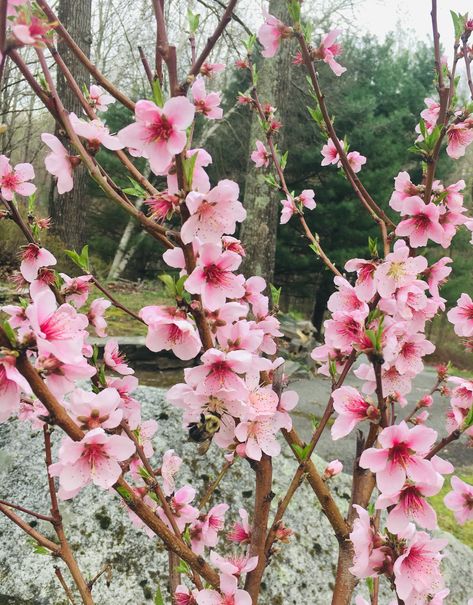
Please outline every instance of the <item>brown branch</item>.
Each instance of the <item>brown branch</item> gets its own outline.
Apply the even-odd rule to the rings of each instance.
[[[258,556],[258,562],[256,568],[247,574],[245,584],[245,589],[251,596],[253,605],[257,605],[259,593],[261,586],[261,581],[266,565],[265,548],[267,528],[271,502],[274,495],[272,492],[272,461],[271,457],[263,453],[260,461],[254,463],[255,477],[255,497],[254,518],[251,533],[250,556]]]
[[[178,540],[174,534],[161,519],[155,515],[154,511],[147,506],[122,476],[113,487],[130,508],[164,543],[168,549],[172,550],[201,575],[204,579],[215,587],[219,586],[219,576],[206,562],[200,555],[196,555],[186,544]],[[79,441],[84,437],[83,431],[76,424],[45,384],[38,373],[30,363],[23,352],[16,359],[16,368],[25,377],[34,393],[47,409],[51,417],[51,421],[58,425],[72,440]],[[4,330],[0,326],[0,346],[12,347]],[[54,543],[49,543],[58,548]]]
[[[324,121],[328,134],[337,150],[343,168],[347,178],[361,203],[370,213],[376,222],[383,221],[390,229],[394,229],[395,225],[382,209],[374,201],[352,168],[348,160],[347,155],[343,147],[340,143],[325,102],[325,98],[321,90],[318,80],[318,76],[313,63],[307,43],[302,32],[296,32],[295,34],[300,46],[303,60],[309,74],[314,92],[316,96]]]
[[[235,460],[229,460],[231,461],[226,461],[216,478],[209,486],[199,502],[199,510],[201,510],[207,505],[216,489],[217,488],[227,472],[233,464]]]
[[[72,52],[84,66],[98,83],[123,105],[134,113],[135,103],[119,90],[101,73],[80,48],[67,31],[54,12],[49,6],[46,0],[37,0],[37,3],[50,21],[55,23],[55,28],[58,33]]]
[[[55,573],[65,593],[69,600],[72,605],[75,605],[75,603],[72,592],[70,588],[66,582],[59,567],[56,566],[54,567]]]
[[[143,48],[140,46],[138,46],[139,55],[149,83],[152,89],[153,87],[153,82],[154,80],[152,72],[145,54]]]
[[[425,457],[425,459],[430,460],[434,456],[446,446],[452,442],[460,438],[463,432],[462,430],[456,429],[446,437],[439,441],[428,453]]]
[[[97,288],[99,290],[111,301],[114,307],[121,310],[136,320],[142,323],[145,323],[143,319],[137,314],[133,311],[121,303],[111,294],[109,290],[98,281],[96,277],[92,275],[92,281]]]
[[[226,9],[213,33],[207,40],[207,42],[204,48],[193,64],[185,81],[181,83],[180,89],[185,92],[195,76],[199,74],[201,68],[210,54],[221,35],[232,18],[233,11],[236,5],[238,0],[230,0]]]
[[[9,507],[1,503],[0,504],[0,512],[2,513],[12,521],[40,545],[49,550],[53,554],[59,556],[60,546],[47,538],[33,528],[19,516],[14,513]]]
[[[0,499],[0,504],[19,511],[34,517],[40,520],[52,523],[53,521],[53,517],[46,515],[41,514],[21,506],[16,504],[11,503],[7,501]]]

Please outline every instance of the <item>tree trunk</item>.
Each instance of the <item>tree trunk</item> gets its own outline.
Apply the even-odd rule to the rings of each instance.
[[[248,214],[247,219],[242,226],[241,237],[246,253],[243,270],[248,275],[258,275],[264,277],[269,283],[273,280],[275,261],[276,242],[278,219],[280,212],[280,195],[264,181],[264,170],[255,168],[254,163],[249,159],[246,179],[244,204]],[[291,60],[291,43],[285,40],[274,58],[264,60],[258,74],[258,93],[262,103],[268,102],[277,108],[283,125],[288,101]],[[270,0],[269,12],[280,19],[285,23],[289,23],[289,18],[286,0]],[[249,141],[249,156],[254,148],[256,139],[264,139],[257,113],[253,111]],[[278,148],[283,149],[282,132],[278,138]]]
[[[79,249],[84,245],[86,236],[86,217],[88,205],[86,197],[87,193],[88,177],[85,167],[80,165],[74,170],[74,187],[72,191],[59,196],[54,182],[51,190],[49,210],[52,221],[52,230],[62,241],[69,248]],[[58,17],[86,55],[90,58],[91,38],[91,10],[92,0],[59,0]],[[58,49],[66,64],[80,87],[84,85],[88,88],[90,83],[90,77],[88,72],[59,38]],[[64,77],[58,70],[57,79],[57,87],[58,93],[66,109],[80,116],[82,112],[80,103],[68,86]],[[67,147],[67,143],[56,126],[56,134]]]

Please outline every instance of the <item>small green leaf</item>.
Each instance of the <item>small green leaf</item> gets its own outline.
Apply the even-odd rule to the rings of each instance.
[[[282,288],[276,288],[273,284],[269,283],[270,287],[272,301],[274,306],[279,306],[279,304]]]
[[[88,273],[89,271],[89,260],[88,247],[86,244],[82,249],[80,256],[75,250],[64,250],[65,254],[80,268],[84,271]]]
[[[281,156],[280,163],[281,169],[284,171],[286,167],[287,163],[288,155],[289,151],[287,151]]]
[[[189,34],[194,35],[198,29],[200,20],[200,14],[196,13],[194,13],[189,9],[188,8],[187,14],[189,26]]]
[[[185,561],[181,560],[180,560],[179,564],[176,569],[177,572],[183,574],[189,574],[191,570],[189,566]]]
[[[292,447],[295,452],[300,460],[305,460],[307,457],[309,452],[310,446],[310,444],[306,444],[304,447],[300,446],[297,444],[293,444]]]
[[[192,189],[192,185],[195,166],[198,154],[194,153],[191,157],[183,159],[183,167],[184,171],[185,185],[188,190]]]
[[[132,499],[131,493],[125,488],[121,486],[118,486],[117,488],[117,492],[127,501],[131,501]]]
[[[163,283],[165,287],[165,291],[170,297],[175,298],[176,294],[176,286],[174,280],[172,276],[168,274],[163,274],[157,277],[163,282]]]
[[[279,186],[275,179],[274,175],[270,174],[269,175],[265,175],[264,178],[265,181],[268,185],[277,189],[279,189]]]
[[[152,85],[153,99],[156,105],[160,107],[163,107],[164,103],[164,99],[162,90],[161,85],[159,80],[156,76],[153,80]]]
[[[463,427],[464,425],[465,430],[469,428],[473,425],[473,407],[471,407],[464,421]]]
[[[451,10],[450,11],[454,27],[455,39],[458,43],[463,33],[465,28],[465,21],[462,15]]]
[[[176,294],[181,297],[184,295],[184,285],[186,281],[188,276],[186,275],[180,277],[179,280],[178,280],[175,285]]]
[[[160,587],[158,585],[154,598],[154,605],[164,605],[164,600],[161,591]]]
[[[245,44],[246,49],[248,54],[252,54],[256,41],[256,35],[252,34],[253,35],[250,35]]]
[[[150,474],[145,467],[141,466],[138,469],[138,473],[142,478],[147,479],[152,479],[152,478]]]
[[[378,249],[377,245],[378,243],[376,238],[374,238],[368,237],[368,241],[369,251],[372,258],[378,258],[379,254],[378,253]]]
[[[301,12],[301,8],[299,0],[291,0],[288,4],[288,8],[289,14],[294,24],[295,23],[296,24],[300,22]]]
[[[8,339],[12,345],[13,346],[15,345],[16,341],[16,335],[13,329],[8,322],[9,321],[5,321],[2,323],[3,329]]]

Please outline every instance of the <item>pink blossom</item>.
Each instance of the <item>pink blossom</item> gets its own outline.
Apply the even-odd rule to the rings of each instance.
[[[39,270],[43,267],[52,265],[56,265],[57,261],[55,257],[47,250],[33,243],[31,243],[23,248],[22,257],[22,261],[20,267],[21,274],[28,282],[32,282],[37,278]]]
[[[27,0],[7,0],[7,16],[16,16],[18,9],[16,8],[24,5],[29,1]]]
[[[473,336],[473,302],[470,296],[463,292],[457,302],[457,306],[450,310],[447,314],[448,319],[454,326],[454,330],[457,335],[461,337],[469,337]]]
[[[425,270],[424,275],[426,276],[429,289],[433,296],[439,296],[439,287],[445,283],[453,268],[446,266],[454,261],[448,257],[444,257]]]
[[[63,363],[72,364],[81,363],[83,359],[82,350],[86,332],[84,331],[88,324],[86,316],[77,313],[75,309],[69,304],[63,304],[58,309],[54,294],[48,289],[43,289],[33,298],[33,302],[25,311],[36,338],[39,355],[45,355],[52,354]]]
[[[375,262],[356,258],[348,261],[345,265],[345,270],[349,272],[357,271],[357,280],[355,286],[355,291],[358,298],[363,301],[367,302],[372,299],[376,292],[376,285],[374,279],[374,275],[377,265]]]
[[[328,309],[333,313],[340,312],[345,313],[349,313],[354,311],[358,311],[367,316],[369,311],[368,305],[363,301],[359,299],[356,289],[344,278],[340,276],[335,276],[334,282],[338,289],[338,291],[332,294],[329,299],[327,305]]]
[[[389,204],[395,211],[402,212],[404,208],[404,201],[409,198],[418,194],[418,190],[416,186],[411,183],[410,175],[406,172],[400,172],[394,180],[395,184],[395,190],[390,199]]]
[[[329,463],[325,469],[323,474],[323,478],[328,479],[333,477],[337,475],[342,472],[343,468],[343,465],[337,458]]]
[[[220,592],[209,589],[200,590],[196,595],[196,600],[198,605],[252,605],[252,600],[248,592],[237,588],[238,585],[236,577],[232,575],[222,574],[220,576]]]
[[[0,155],[0,191],[2,196],[8,201],[12,201],[15,193],[24,196],[30,196],[34,194],[36,190],[36,186],[28,181],[36,177],[32,165],[28,163],[24,163],[18,164],[13,168],[10,163],[9,159],[4,155]]]
[[[374,275],[375,281],[379,293],[383,298],[388,298],[399,288],[408,285],[415,280],[417,275],[426,270],[428,264],[426,258],[421,256],[410,257],[409,249],[403,240],[397,240],[394,246],[394,251],[388,254],[383,262],[377,268]]]
[[[181,231],[181,237],[184,243],[189,243],[197,236],[203,243],[210,242],[216,244],[220,243],[221,236],[225,233],[230,235],[236,231],[236,223],[244,221],[246,217],[246,212],[238,198],[239,194],[239,186],[233,181],[226,179],[219,181],[218,185],[206,193],[190,192],[186,199],[186,204],[191,215],[183,225]]]
[[[151,214],[151,218],[157,222],[162,222],[165,220],[170,220],[179,205],[179,199],[177,196],[165,191],[166,192],[161,192],[145,200],[146,205],[150,210]]]
[[[259,41],[264,48],[262,55],[267,58],[272,58],[276,54],[282,39],[286,38],[290,35],[292,30],[274,16],[264,11],[265,23],[259,28],[257,36]]]
[[[174,595],[175,605],[197,605],[196,597],[198,593],[197,589],[190,590],[184,585],[178,585]]]
[[[321,152],[324,158],[321,163],[322,166],[325,166],[333,164],[339,164],[340,158],[337,149],[332,139],[329,138],[326,145],[323,146]],[[339,139],[339,143],[342,149],[344,149],[344,142]]]
[[[422,359],[425,355],[432,354],[435,350],[435,346],[425,338],[424,334],[419,333],[413,334],[406,333],[399,340],[395,350],[392,355],[385,355],[386,360],[394,364],[400,374],[408,374],[415,375],[421,372],[425,368]]]
[[[140,423],[140,424],[135,430],[136,436],[139,444],[142,448],[146,457],[151,458],[154,452],[152,444],[152,439],[158,429],[158,425],[157,421],[153,419],[149,419]]]
[[[240,240],[234,237],[230,236],[223,236],[222,239],[223,250],[231,251],[236,253],[243,257],[247,256],[246,255],[245,250]]]
[[[351,573],[358,578],[366,578],[377,574],[382,566],[385,556],[381,547],[382,543],[371,524],[370,515],[365,509],[358,505],[353,505],[358,514],[358,518],[353,522],[353,528],[350,534],[350,539],[353,545],[354,551],[353,565],[350,569]]]
[[[292,419],[289,413],[291,411],[297,406],[299,400],[299,396],[297,392],[292,390],[285,390],[281,395],[279,401],[275,417],[275,421],[278,427],[290,431],[292,428]]]
[[[119,131],[118,136],[123,145],[137,150],[139,154],[149,159],[151,168],[156,174],[162,173],[170,163],[173,156],[183,151],[186,144],[186,129],[192,122],[194,118],[195,108],[185,97],[180,96],[169,99],[162,108],[147,100],[141,100],[136,103],[135,110],[136,122]]]
[[[446,151],[449,156],[454,159],[457,159],[464,156],[467,145],[468,147],[473,141],[473,120],[469,119],[460,123],[451,125],[447,132],[448,143]]]
[[[31,389],[28,383],[25,379],[15,367],[15,361],[14,357],[1,355],[0,360],[0,423],[6,421],[10,416],[18,411],[22,393],[31,394]]]
[[[136,430],[141,422],[141,404],[130,395],[138,386],[138,379],[130,374],[122,378],[114,378],[106,377],[106,385],[117,390],[120,396],[121,401],[120,406],[123,412],[123,417],[128,423],[131,430]]]
[[[447,507],[454,512],[457,522],[463,525],[465,523],[473,520],[473,486],[468,484],[454,475],[451,479],[452,491],[447,494],[444,499],[444,502]]]
[[[61,398],[74,389],[76,381],[89,379],[96,374],[96,368],[88,364],[85,358],[82,358],[80,362],[72,363],[63,363],[52,354],[47,354],[38,357],[35,362],[35,367],[42,375],[46,384],[56,397]]]
[[[346,68],[342,66],[334,59],[342,53],[342,49],[341,45],[335,42],[336,39],[342,31],[338,29],[334,29],[324,36],[320,46],[316,52],[316,56],[329,65],[335,75],[340,76],[346,71]]]
[[[102,428],[97,428],[85,434],[81,441],[72,441],[69,437],[65,437],[59,450],[59,462],[50,467],[51,476],[59,476],[60,486],[67,492],[73,492],[84,487],[91,481],[96,485],[108,489],[118,480],[122,472],[119,462],[124,461],[131,457],[135,451],[135,445],[127,437],[119,435],[107,435]]]
[[[224,526],[224,522],[225,514],[229,507],[227,503],[222,503],[213,507],[203,519],[196,520],[191,527],[190,531],[192,550],[197,554],[203,554],[205,546],[213,548],[217,545],[218,539],[218,532],[222,530]]]
[[[231,390],[235,391],[236,396],[245,397],[247,393],[246,387],[243,381],[238,375],[248,371],[252,362],[252,357],[249,352],[241,350],[235,350],[227,353],[211,348],[206,351],[201,357],[202,365],[190,369],[186,374],[186,378],[192,386],[196,387],[198,393],[208,395],[216,394],[221,389]]]
[[[439,207],[433,203],[425,204],[421,198],[417,196],[413,196],[404,200],[402,214],[412,217],[399,223],[396,229],[396,235],[409,237],[410,245],[415,248],[427,245],[429,239],[437,243],[443,243],[444,231],[439,221],[440,213]]]
[[[391,533],[398,534],[407,529],[410,521],[414,521],[420,526],[430,530],[436,529],[437,525],[437,516],[435,511],[425,498],[435,495],[440,491],[443,480],[441,479],[433,484],[428,484],[419,482],[415,483],[406,483],[402,489],[390,495],[381,494],[378,498],[376,504],[376,509],[389,509],[386,526]]]
[[[249,544],[251,539],[251,531],[248,514],[245,509],[241,508],[239,511],[241,522],[235,522],[235,523],[231,531],[227,535],[228,540],[235,542],[239,544]]]
[[[281,199],[282,208],[280,220],[280,224],[285,224],[289,221],[292,216],[298,212],[297,208],[292,198],[287,198],[282,200]]]
[[[126,375],[133,374],[134,370],[128,366],[125,360],[125,356],[121,353],[120,354],[118,343],[116,339],[111,339],[105,344],[104,351],[104,361],[107,366],[112,370],[122,375]]]
[[[212,158],[206,150],[199,148],[195,149],[186,150],[186,159],[192,158],[195,154],[197,156],[195,161],[191,188],[193,192],[207,193],[210,189],[210,180],[204,168],[212,163]],[[168,194],[176,194],[179,190],[177,175],[177,172],[167,169],[167,176]]]
[[[180,359],[186,360],[194,358],[199,352],[202,345],[198,334],[195,328],[187,318],[186,313],[180,311],[173,307],[148,306],[141,309],[139,315],[148,326],[148,333],[146,339],[146,345],[151,351],[172,350],[175,355]]]
[[[338,415],[331,429],[332,439],[337,440],[349,434],[355,427],[360,422],[367,419],[375,421],[379,416],[379,412],[375,406],[370,402],[365,400],[357,390],[350,386],[342,386],[332,392],[333,406]]]
[[[366,164],[367,158],[359,153],[358,151],[352,151],[347,154],[347,159],[354,173],[357,173],[361,171],[362,166]]]
[[[222,63],[211,63],[205,62],[200,69],[200,73],[205,76],[210,78],[219,73],[220,73],[225,69],[226,65]]]
[[[255,164],[257,168],[268,167],[270,162],[271,154],[267,150],[264,144],[260,140],[256,140],[256,150],[251,153],[251,159]]]
[[[220,346],[226,351],[242,349],[252,353],[258,349],[262,342],[264,335],[263,330],[254,329],[252,323],[245,320],[241,320],[232,324],[228,323],[217,329],[217,339]]]
[[[430,133],[433,129],[437,123],[438,116],[440,111],[440,103],[431,98],[425,98],[424,101],[427,107],[420,114],[424,121],[428,132]]]
[[[111,306],[112,302],[103,298],[98,298],[91,302],[90,308],[87,314],[88,319],[90,324],[95,328],[95,331],[98,337],[102,338],[106,337],[106,332],[107,324],[104,315],[105,311]]]
[[[44,161],[46,169],[49,173],[56,177],[58,193],[61,195],[73,189],[73,169],[69,153],[56,136],[48,133],[43,133],[40,138],[52,151],[45,157]]]
[[[118,150],[123,148],[124,146],[118,137],[109,134],[109,129],[98,119],[87,122],[77,117],[75,113],[70,113],[69,118],[72,126],[77,135],[87,140],[90,146],[93,150],[97,151],[101,145],[110,150]]]
[[[243,555],[234,555],[224,558],[213,550],[210,554],[210,560],[214,566],[218,568],[223,574],[232,575],[239,577],[243,574],[253,570],[257,566],[258,560],[258,556],[251,557]]]
[[[412,481],[428,484],[436,484],[437,475],[431,461],[424,459],[423,455],[429,451],[437,437],[437,432],[430,428],[419,426],[410,429],[403,420],[399,425],[394,425],[383,429],[378,438],[382,449],[370,448],[364,451],[360,458],[360,467],[369,469],[376,474],[377,486],[384,495],[392,495],[402,489],[408,476]]]
[[[407,542],[403,553],[396,560],[394,564],[394,571],[397,596],[404,601],[405,605],[415,605],[416,603],[427,602],[428,595],[432,594],[443,587],[443,581],[440,569],[441,556],[439,551],[447,545],[448,541],[439,539],[431,539],[426,532],[416,532],[412,525],[406,533]]]
[[[89,93],[89,100],[91,104],[96,111],[106,111],[109,105],[115,102],[115,99],[102,88],[96,85],[91,85]]]
[[[361,342],[364,334],[364,322],[367,314],[363,311],[354,311],[349,313],[343,312],[335,312],[330,320],[324,322],[326,344],[336,349],[343,351],[353,348],[353,346]]]
[[[280,452],[280,446],[276,439],[275,433],[278,429],[275,419],[275,415],[278,407],[278,398],[276,393],[269,387],[264,387],[258,389],[251,393],[249,399],[250,407],[248,415],[248,419],[238,424],[235,430],[235,435],[238,440],[245,443],[245,448],[246,456],[254,460],[260,460],[263,452],[270,456],[277,456]]]
[[[223,115],[223,109],[219,106],[221,102],[221,97],[219,93],[215,92],[206,93],[206,89],[204,77],[198,77],[195,81],[191,88],[193,98],[196,111],[196,113],[201,113],[209,119],[221,119]]]
[[[175,484],[174,477],[178,472],[182,464],[182,459],[176,455],[173,449],[165,451],[163,458],[161,469],[161,474],[163,481],[163,490],[166,496],[171,496],[175,489]]]
[[[32,45],[36,46],[40,45],[44,37],[50,30],[52,26],[51,24],[44,22],[36,16],[32,16],[28,22],[23,14],[19,16],[12,27],[12,31],[15,37],[21,42],[26,45]]]
[[[192,294],[201,294],[203,306],[213,312],[224,304],[227,298],[240,299],[245,293],[243,286],[244,280],[243,275],[234,275],[233,271],[237,270],[241,262],[241,257],[234,252],[226,251],[222,253],[221,246],[215,243],[205,243],[200,247],[199,256],[196,267],[185,282],[185,289]]]
[[[72,278],[63,273],[59,273],[64,283],[61,287],[61,293],[65,298],[66,302],[73,304],[76,308],[80,308],[86,303],[89,293],[91,285],[89,281],[93,280],[91,275],[85,275]]]
[[[199,511],[190,504],[195,498],[195,489],[188,485],[186,485],[175,492],[169,503],[179,530],[182,532],[188,523],[191,523],[197,519],[199,515]],[[158,507],[157,512],[163,522],[170,527],[169,521],[162,508]]]
[[[117,390],[112,388],[107,388],[96,394],[79,389],[74,390],[71,394],[69,407],[74,418],[82,430],[86,431],[101,427],[105,429],[109,429],[117,427],[120,423],[124,413],[119,409],[120,400],[120,396]]]

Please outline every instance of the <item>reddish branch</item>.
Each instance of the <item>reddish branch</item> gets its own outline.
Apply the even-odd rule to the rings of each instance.
[[[208,582],[215,587],[219,586],[219,575],[205,561],[200,555],[196,555],[182,540],[178,540],[174,534],[161,519],[155,515],[154,511],[147,506],[122,476],[113,487],[131,510],[162,540],[167,548],[173,551]],[[33,392],[48,410],[50,417],[50,422],[60,427],[73,441],[79,441],[85,436],[83,432],[68,414],[64,408],[48,388],[38,373],[28,360],[25,353],[20,353],[16,360],[16,367],[28,382]],[[11,349],[11,345],[4,330],[0,326],[0,345]],[[0,510],[10,517],[16,514],[6,507],[0,504]],[[60,548],[48,540],[48,549]],[[22,526],[32,529],[22,521]]]

